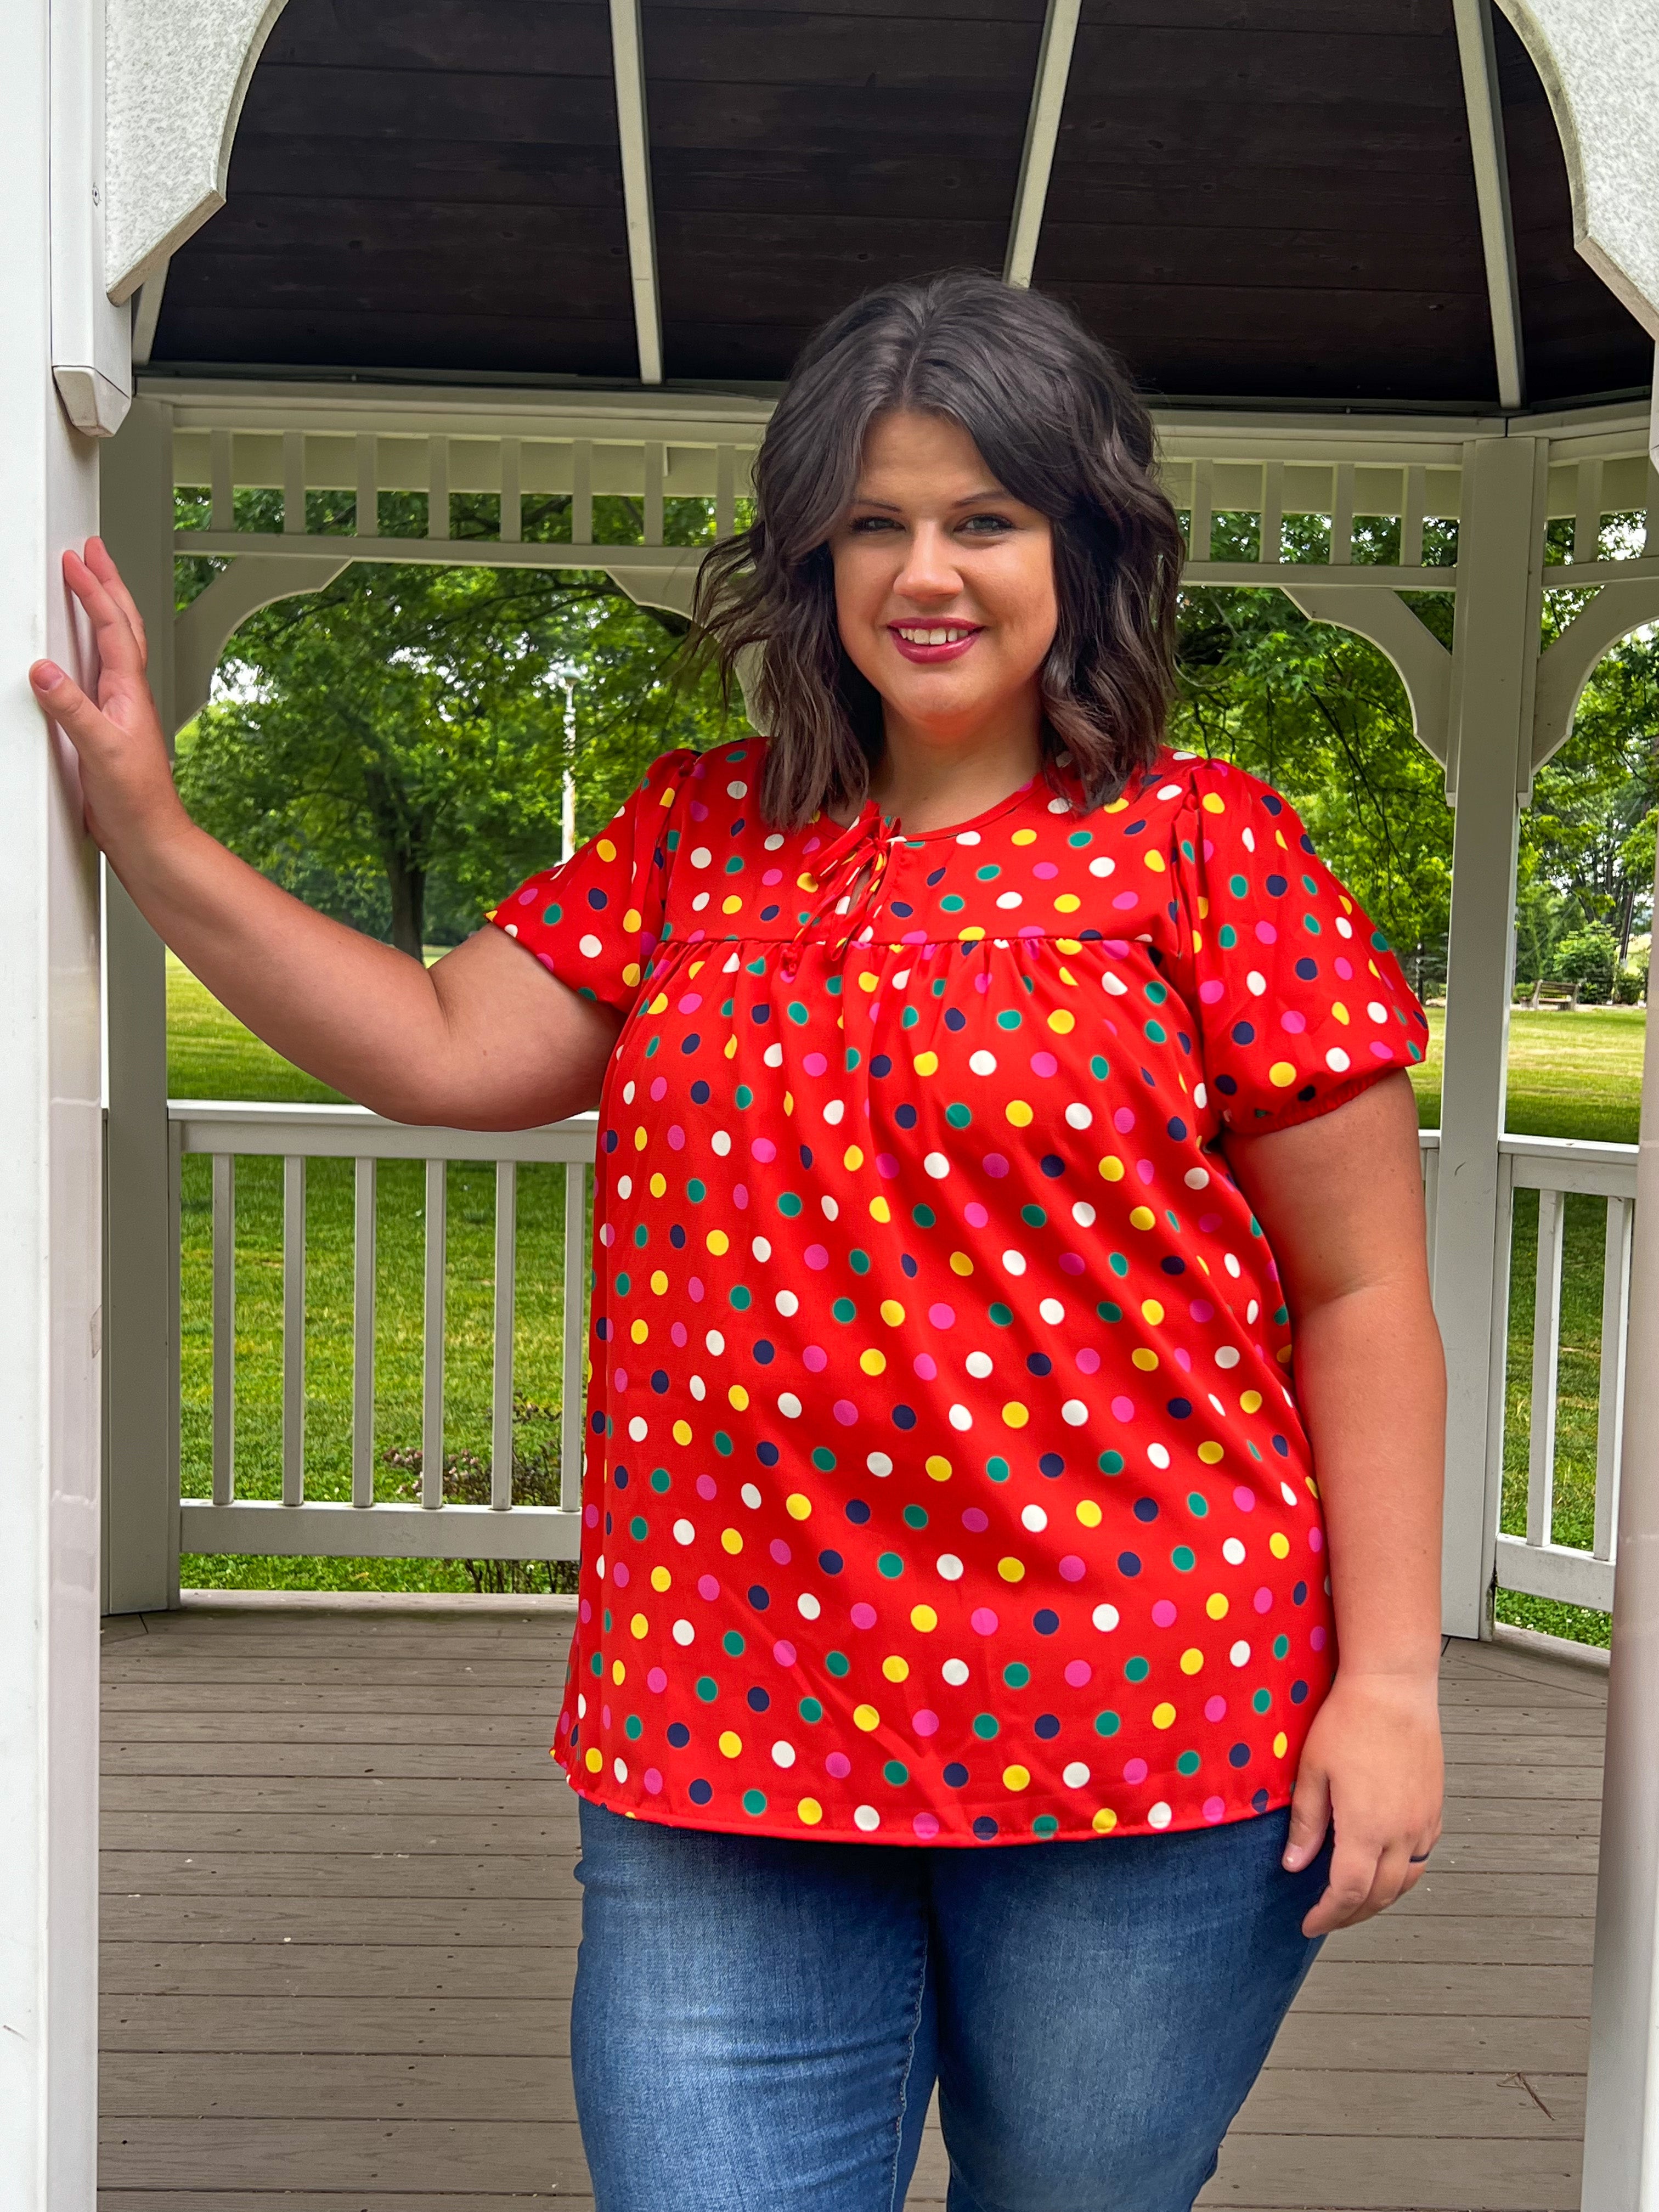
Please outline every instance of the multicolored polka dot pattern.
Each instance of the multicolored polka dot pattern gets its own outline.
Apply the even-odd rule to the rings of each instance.
[[[600,1109],[580,1622],[555,1753],[581,1793],[621,1814],[718,1830],[967,1845],[1199,1827],[1282,1806],[1334,1661],[1322,1511],[1291,1379],[1291,1333],[1271,1251],[1214,1146],[1224,1129],[1262,1133],[1322,1112],[1421,1055],[1426,1025],[1395,962],[1276,793],[1226,764],[1170,754],[1103,811],[1040,778],[969,823],[909,837],[868,804],[854,824],[772,831],[757,813],[762,746],[668,755],[601,835],[507,900],[494,917],[563,981],[624,1016]]]

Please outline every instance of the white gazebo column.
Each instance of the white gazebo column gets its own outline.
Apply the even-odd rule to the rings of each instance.
[[[1449,1390],[1443,1618],[1449,1632],[1472,1638],[1485,1632],[1493,1564],[1500,1453],[1504,1308],[1496,1271],[1508,1241],[1501,1218],[1498,1139],[1504,1127],[1516,883],[1518,805],[1529,753],[1541,562],[1541,465],[1533,440],[1486,438],[1464,447],[1447,790],[1455,805],[1440,1151],[1435,1230],[1435,1300],[1448,1359]]]
[[[1659,1711],[1659,1032],[1650,991],[1644,1052],[1622,1449],[1612,1657],[1607,1714],[1592,1999],[1591,2046],[1582,2202],[1586,2212],[1659,2212],[1659,1741],[1655,1734]],[[1659,378],[1656,374],[1652,454],[1659,466]]]
[[[43,654],[81,666],[59,571],[60,550],[96,526],[96,447],[69,428],[53,383],[54,259],[61,309],[78,304],[88,327],[99,312],[95,290],[74,296],[76,223],[92,224],[96,173],[64,125],[63,100],[88,97],[97,76],[50,46],[82,26],[64,0],[12,0],[0,13],[0,77],[7,99],[0,156],[7,277],[0,343],[0,769],[7,849],[0,881],[0,1462],[5,1489],[4,1540],[0,1545],[0,2198],[25,2212],[89,2212],[95,2190],[98,1680],[100,1139],[97,879],[65,745],[46,731],[25,679],[28,662]],[[54,172],[67,193],[53,238],[49,194]]]
[[[103,1609],[110,1614],[167,1607],[176,1601],[178,1578],[178,1389],[177,1280],[167,1113],[165,950],[113,875],[105,871],[104,885],[106,1065],[104,1367],[105,1415]],[[103,533],[144,618],[149,648],[149,674],[166,730],[172,731],[173,599],[172,410],[155,400],[137,399],[117,436],[101,448]]]

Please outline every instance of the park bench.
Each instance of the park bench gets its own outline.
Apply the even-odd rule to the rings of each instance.
[[[1579,1004],[1580,984],[1577,981],[1540,980],[1534,983],[1530,997],[1524,1002],[1531,1011],[1548,1006],[1575,1010]]]

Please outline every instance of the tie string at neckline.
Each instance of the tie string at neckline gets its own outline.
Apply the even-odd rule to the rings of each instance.
[[[887,820],[875,799],[867,799],[858,815],[816,856],[806,871],[814,886],[814,900],[786,949],[782,964],[786,975],[793,976],[798,968],[801,945],[809,933],[846,900],[846,930],[832,949],[837,957],[842,953],[862,922],[873,921],[880,908],[879,889],[885,877],[893,847],[905,836],[898,819]]]

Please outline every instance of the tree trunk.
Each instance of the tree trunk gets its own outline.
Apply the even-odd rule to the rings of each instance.
[[[423,927],[426,872],[410,864],[403,855],[389,854],[386,860],[386,872],[391,900],[392,939],[395,947],[418,959],[423,958]]]

